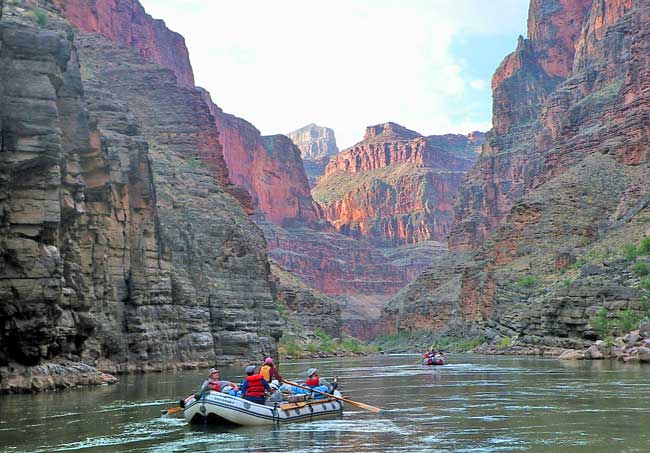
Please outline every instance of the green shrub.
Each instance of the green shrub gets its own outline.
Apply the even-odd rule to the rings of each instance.
[[[616,325],[622,332],[622,333],[626,333],[636,329],[639,327],[639,322],[641,321],[642,317],[638,312],[628,309],[619,312],[617,316]]]
[[[202,166],[203,166],[203,162],[201,160],[196,157],[191,157],[186,161],[187,165],[191,168],[198,168]]]
[[[364,351],[364,346],[362,345],[360,341],[355,338],[348,338],[344,340],[343,340],[340,345],[342,349],[355,353],[360,353]]]
[[[43,28],[47,25],[48,21],[48,16],[46,11],[41,9],[37,9],[32,12],[31,11],[30,17],[33,22],[41,28]]]
[[[296,342],[295,337],[291,336],[284,336],[280,339],[279,346],[279,350],[282,356],[303,356],[304,352],[303,348]]]
[[[512,342],[512,341],[511,337],[503,337],[499,342],[498,347],[501,348],[506,348],[511,346]]]
[[[650,274],[650,266],[646,263],[642,261],[639,261],[634,264],[634,271],[637,275],[642,277],[647,275]]]
[[[634,260],[638,257],[639,253],[637,247],[633,244],[627,244],[623,246],[623,251],[625,259],[629,261],[633,261]]]
[[[602,340],[611,337],[612,329],[612,324],[608,317],[609,312],[607,308],[601,307],[595,313],[590,319],[590,323],[594,330]]]
[[[330,336],[323,330],[320,328],[315,328],[313,332],[315,336],[316,336],[323,341],[330,341],[332,340]]]
[[[541,280],[541,277],[532,275],[527,275],[529,276],[525,276],[519,277],[516,281],[516,285],[522,287],[527,288],[531,288],[539,284]]]
[[[646,276],[642,278],[640,282],[640,286],[643,290],[648,291],[650,291],[650,276]]]
[[[644,237],[641,241],[639,245],[638,250],[639,254],[648,255],[650,255],[650,237]]]

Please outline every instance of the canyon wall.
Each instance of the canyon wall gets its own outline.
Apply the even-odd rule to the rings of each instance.
[[[22,8],[4,6],[0,27],[2,159],[0,163],[2,210],[0,309],[0,387],[5,391],[36,388],[42,364],[60,363],[67,371],[85,369],[79,361],[108,372],[143,371],[248,361],[267,354],[274,355],[281,332],[264,237],[231,195],[217,128],[201,93],[191,88],[171,70],[145,60],[139,49],[128,49],[102,36],[72,30],[56,8],[44,3],[49,22],[42,28],[37,27]]]
[[[186,87],[194,87],[194,78],[185,41],[181,35],[168,29],[163,21],[155,19],[148,15],[137,0],[53,0],[54,5],[59,7],[69,22],[75,27],[83,31],[100,34],[113,41],[135,49],[147,60],[173,70],[179,83]]]
[[[317,126],[315,123],[309,124],[286,135],[296,144],[300,150],[306,173],[311,187],[315,186],[317,179],[324,174],[326,166],[329,161],[330,157],[336,155],[339,151],[336,142],[334,131],[330,128]]]
[[[365,238],[379,245],[385,246],[416,243],[429,240],[444,241],[451,227],[453,198],[476,157],[476,149],[482,142],[483,134],[476,133],[470,137],[455,135],[425,137],[394,123],[387,123],[367,128],[363,141],[331,158],[323,177],[319,181],[313,192],[314,198],[322,206],[325,218],[333,224],[339,232],[357,238]]]
[[[456,291],[435,297],[430,312],[440,303],[454,315],[442,322],[460,332],[474,325],[490,338],[508,336],[527,343],[545,346],[580,347],[597,337],[589,320],[598,308],[605,307],[613,317],[623,310],[640,309],[639,274],[634,272],[635,262],[623,251],[650,234],[647,219],[650,212],[650,132],[648,128],[650,71],[650,3],[646,1],[605,0],[601,1],[533,0],[530,7],[528,39],[520,38],[516,51],[504,60],[493,77],[494,106],[493,130],[489,132],[479,160],[469,173],[455,202],[455,218],[448,243],[454,252],[473,252],[447,281]],[[418,322],[412,315],[425,299],[417,287],[441,286],[433,272],[426,272],[393,303],[385,318],[406,328]],[[438,330],[442,327],[432,321],[430,330]]]

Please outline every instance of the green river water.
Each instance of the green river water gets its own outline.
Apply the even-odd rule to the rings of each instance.
[[[160,409],[174,406],[179,397],[192,393],[204,378],[205,371],[123,376],[117,385],[41,394],[0,396],[0,451],[165,452],[206,451],[261,452],[414,452],[427,451],[491,452],[528,451],[589,452],[650,451],[650,367],[604,362],[564,362],[540,358],[459,354],[450,356],[449,364],[443,367],[426,367],[418,364],[419,356],[405,355],[296,361],[281,364],[280,370],[287,379],[299,378],[309,366],[317,366],[323,378],[338,375],[341,391],[350,398],[384,408],[383,414],[373,414],[347,406],[343,415],[336,418],[264,428],[188,426],[180,413],[169,418],[160,418]],[[239,381],[243,372],[239,369],[221,368],[223,378]]]

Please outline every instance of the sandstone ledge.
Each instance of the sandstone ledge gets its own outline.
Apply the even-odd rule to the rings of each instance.
[[[119,381],[115,376],[99,371],[93,367],[81,362],[64,362],[60,363],[48,363],[32,367],[14,366],[0,367],[0,393],[30,393],[42,391],[59,390],[81,386],[114,384]]]

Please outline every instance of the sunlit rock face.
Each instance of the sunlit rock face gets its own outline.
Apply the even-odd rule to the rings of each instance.
[[[84,31],[103,35],[113,41],[135,49],[148,61],[152,61],[172,70],[175,74],[179,83],[186,87],[194,87],[194,78],[189,58],[189,54],[183,36],[168,29],[163,21],[151,18],[137,0],[53,0],[54,4],[58,6],[69,22],[74,26]]]
[[[478,161],[469,173],[454,204],[455,217],[448,242],[453,252],[473,252],[448,281],[456,285],[455,296],[441,295],[434,302],[441,307],[439,314],[451,313],[444,325],[477,326],[488,336],[508,335],[529,343],[550,346],[582,346],[584,342],[596,338],[588,320],[599,307],[606,307],[614,315],[622,309],[639,309],[639,278],[622,255],[626,243],[638,243],[650,230],[645,220],[649,215],[650,143],[646,119],[650,112],[650,5],[645,1],[536,1],[531,2],[528,39],[520,39],[516,51],[504,60],[493,78],[494,106],[493,130],[488,134]],[[401,303],[416,307],[426,297],[417,288],[441,287],[430,272],[422,275],[416,285],[394,304],[396,311]],[[441,327],[432,321],[432,330]]]
[[[330,128],[317,126],[316,124],[312,123],[286,135],[296,144],[300,150],[306,173],[311,187],[315,186],[317,179],[325,173],[325,169],[330,158],[339,152],[336,142],[334,131]]]
[[[5,5],[0,28],[2,157],[0,164],[2,216],[0,250],[0,387],[7,392],[40,380],[30,378],[29,367],[71,361],[65,369],[86,371],[79,361],[107,372],[145,371],[248,361],[275,354],[281,330],[263,235],[233,197],[216,126],[201,93],[179,79],[174,71],[143,58],[139,48],[123,48],[120,40],[72,29],[55,8],[49,9],[47,29],[38,29],[21,9]],[[104,378],[90,367],[80,381],[101,382]]]
[[[445,241],[451,224],[453,199],[465,175],[477,157],[477,149],[483,141],[483,134],[475,133],[470,136],[456,135],[433,136],[425,137],[394,123],[387,123],[367,128],[363,141],[331,158],[324,175],[319,181],[313,192],[314,197],[322,206],[325,218],[335,226],[339,232],[358,238],[365,238],[377,244],[386,245],[410,244],[430,240]]]

